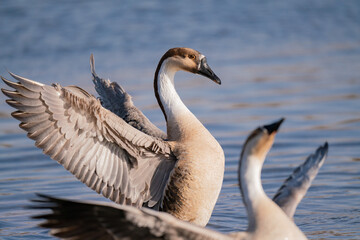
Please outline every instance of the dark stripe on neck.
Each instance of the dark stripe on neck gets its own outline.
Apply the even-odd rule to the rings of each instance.
[[[155,72],[154,79],[154,90],[155,94],[158,104],[160,107],[162,111],[166,121],[167,121],[167,116],[163,105],[160,98],[159,93],[158,84],[159,72],[164,61],[164,60],[168,57],[164,58],[166,54],[161,58],[161,59],[158,64],[157,68]]]
[[[171,49],[170,49],[163,55],[158,64],[157,68],[155,72],[154,79],[154,89],[156,98],[161,109],[164,115],[166,122],[167,120],[167,116],[163,105],[160,98],[159,93],[158,85],[159,77],[159,73],[162,65],[164,61],[168,58],[178,54],[178,48],[173,48]]]

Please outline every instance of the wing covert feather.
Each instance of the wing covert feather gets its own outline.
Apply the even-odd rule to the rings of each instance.
[[[93,78],[93,83],[95,84],[95,88],[97,92],[100,96],[102,106],[107,109],[114,113],[120,117],[130,125],[139,130],[151,136],[165,140],[168,136],[163,131],[158,128],[134,105],[130,95],[120,85],[115,82],[101,78],[96,74],[95,69],[95,63],[93,55],[91,53],[90,62],[91,71]]]

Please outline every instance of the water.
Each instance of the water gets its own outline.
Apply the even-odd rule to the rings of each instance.
[[[225,233],[245,229],[247,224],[246,214],[237,185],[237,166],[242,143],[249,132],[259,125],[269,123],[282,117],[287,117],[265,164],[262,176],[264,188],[271,197],[290,172],[321,144],[328,140],[330,147],[329,156],[305,198],[298,207],[294,220],[310,239],[360,239],[360,71],[360,1],[273,1],[265,3],[258,1],[137,1],[127,2],[109,1],[105,3],[94,1],[16,1],[2,0],[0,4],[0,73],[8,78],[7,69],[26,77],[46,83],[58,82],[64,85],[76,84],[95,94],[90,78],[88,62],[90,53],[94,53],[99,75],[119,82],[132,94],[136,105],[155,123],[164,130],[165,124],[153,94],[152,85],[153,73],[160,57],[169,48],[176,46],[187,46],[199,50],[207,56],[209,64],[224,83],[218,86],[204,78],[184,73],[176,74],[176,84],[179,94],[190,109],[204,124],[223,146],[226,156],[226,169],[223,188],[208,227]],[[36,227],[38,222],[29,218],[37,212],[23,208],[36,191],[66,198],[105,200],[77,181],[58,164],[42,154],[17,126],[18,122],[10,117],[11,108],[4,103],[5,97],[0,94],[0,239],[49,239],[48,231]]]

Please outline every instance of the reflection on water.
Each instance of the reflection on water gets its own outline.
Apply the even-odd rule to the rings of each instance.
[[[360,5],[358,1],[272,1],[268,3],[219,1],[195,2],[134,1],[120,4],[114,1],[107,4],[93,1],[67,1],[59,2],[33,1],[29,2],[4,0],[0,5],[0,58],[1,74],[7,75],[5,69],[47,83],[58,82],[64,85],[76,84],[93,93],[94,89],[90,80],[88,61],[91,51],[95,54],[99,75],[121,82],[132,95],[135,102],[153,122],[165,129],[164,119],[153,95],[152,84],[153,72],[160,57],[168,48],[176,46],[188,46],[199,50],[207,56],[209,64],[222,80],[223,86],[218,86],[200,77],[180,72],[176,78],[177,89],[183,100],[220,142],[226,154],[226,171],[222,191],[208,227],[224,232],[228,232],[246,228],[247,222],[246,214],[237,185],[237,165],[242,143],[249,131],[258,126],[286,116],[286,120],[266,161],[262,176],[265,190],[271,196],[295,167],[326,140],[330,143],[329,156],[308,193],[296,212],[295,221],[310,239],[357,239],[360,234],[360,194],[359,190],[360,178],[359,162],[360,152],[360,75],[358,70],[360,61]],[[4,104],[5,97],[0,95],[0,238],[13,239],[43,239],[50,238],[45,230],[36,227],[37,221],[28,218],[35,212],[23,208],[36,191],[68,198],[105,200],[79,182],[59,165],[42,154],[17,126],[17,122],[9,117],[11,109]]]

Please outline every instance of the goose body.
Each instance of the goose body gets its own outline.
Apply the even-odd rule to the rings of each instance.
[[[163,203],[160,209],[173,215],[180,219],[205,226],[210,218],[214,206],[221,189],[224,170],[224,156],[222,148],[215,139],[183,103],[177,93],[174,86],[174,78],[175,74],[179,69],[179,61],[183,59],[182,52],[178,53],[179,49],[175,49],[160,60],[154,83],[155,94],[166,119],[167,125],[167,139],[170,143],[171,148],[177,159],[177,162],[165,191]],[[199,65],[194,68],[201,69],[200,65],[204,65],[208,69],[203,61],[206,60],[204,55],[189,49],[187,54],[199,60]],[[177,56],[180,55],[180,59],[176,58],[169,58],[172,54]],[[214,81],[220,83],[219,79],[215,76]],[[191,60],[189,65],[194,64]]]
[[[139,111],[132,105],[131,98],[116,84],[109,84],[96,76],[93,55],[90,62],[96,88],[100,95],[100,101],[79,87],[73,86],[63,87],[58,84],[50,86],[9,73],[19,82],[12,82],[2,77],[3,81],[15,90],[1,89],[8,98],[7,103],[18,110],[11,115],[21,121],[20,127],[28,132],[28,137],[36,141],[35,145],[52,158],[57,161],[88,186],[117,203],[139,207],[144,206],[165,211],[182,220],[204,226],[208,222],[221,188],[224,169],[224,155],[222,149],[216,140],[184,104],[176,92],[174,85],[174,77],[176,72],[181,70],[202,75],[220,84],[220,80],[207,64],[206,59],[201,53],[189,48],[173,48],[166,52],[158,64],[154,79],[155,95],[167,121],[167,135],[158,129]],[[133,109],[129,115],[129,107]]]
[[[295,209],[309,187],[326,158],[328,147],[327,143],[317,149],[315,153],[310,155],[303,164],[299,165],[279,189],[274,198],[274,202],[265,195],[260,180],[260,173],[265,155],[271,147],[276,132],[282,121],[261,127],[252,132],[243,147],[239,167],[239,178],[242,195],[248,214],[249,225],[247,230],[242,232],[235,232],[227,235],[179,220],[169,214],[146,209],[137,209],[133,207],[92,202],[64,200],[43,195],[33,201],[37,204],[30,207],[36,209],[52,209],[51,213],[34,217],[40,219],[47,219],[40,226],[50,228],[53,235],[64,239],[98,239],[102,237],[106,239],[185,239],[189,240],[212,239],[222,240],[233,239],[243,240],[268,239],[290,240],[295,239],[307,239],[304,235],[292,221],[293,211],[287,211],[288,208]],[[91,231],[87,226],[92,226]]]

